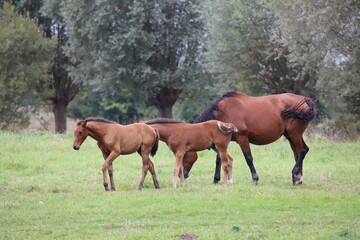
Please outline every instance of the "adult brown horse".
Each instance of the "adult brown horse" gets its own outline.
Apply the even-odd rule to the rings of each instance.
[[[143,123],[138,123],[127,125],[123,125],[101,118],[96,118],[90,117],[84,120],[77,121],[77,126],[74,132],[74,139],[73,148],[77,151],[88,136],[89,136],[96,140],[99,148],[102,152],[105,162],[102,167],[103,177],[103,184],[106,191],[109,191],[106,172],[108,172],[111,185],[111,190],[115,191],[115,186],[113,176],[113,169],[112,162],[119,156],[133,153],[138,151],[142,158],[142,177],[138,189],[141,190],[148,170],[151,172],[155,188],[159,188],[153,163],[149,157],[150,153],[153,157],[156,153],[158,148],[158,133],[151,127]]]
[[[171,119],[156,119],[145,123],[157,129],[159,131],[160,139],[166,143],[171,151],[173,152],[176,158],[173,179],[173,187],[177,188],[177,179],[180,173],[181,184],[185,185],[183,158],[188,159],[185,156],[191,152],[199,151],[212,148],[217,152],[222,163],[224,174],[224,184],[232,182],[231,176],[232,166],[231,158],[228,158],[227,149],[231,139],[232,133],[237,132],[237,128],[232,124],[214,120],[196,124],[192,124],[175,121]]]
[[[316,112],[315,102],[310,98],[289,93],[280,94],[258,97],[254,97],[238,92],[226,92],[199,116],[195,119],[195,123],[216,119],[221,121],[233,123],[237,128],[239,132],[234,133],[232,140],[238,143],[243,153],[252,175],[253,182],[257,183],[259,179],[258,175],[255,169],[249,143],[259,145],[263,145],[271,143],[277,140],[283,135],[289,140],[295,159],[295,165],[292,171],[292,180],[295,185],[303,183],[303,161],[309,149],[303,138],[303,134],[307,127],[309,122],[314,119]],[[213,183],[217,183],[220,179],[220,167],[221,163],[217,157],[216,169]],[[187,161],[191,162],[192,158]]]

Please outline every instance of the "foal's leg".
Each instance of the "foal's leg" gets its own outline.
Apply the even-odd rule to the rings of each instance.
[[[103,184],[106,191],[109,191],[108,185],[106,172],[107,172],[108,170],[111,183],[111,188],[114,192],[115,189],[113,177],[113,172],[112,163],[120,154],[115,152],[111,152],[106,159],[102,167],[103,177]]]
[[[228,156],[225,150],[219,150],[219,153],[221,160],[224,173],[223,184],[225,185],[230,183],[230,177],[229,173],[231,172],[230,167]]]
[[[183,151],[179,151],[175,153],[176,159],[174,170],[173,181],[173,188],[177,188],[177,178],[180,171],[180,175],[181,183],[183,186],[185,183],[184,173],[183,169],[183,165],[182,160],[183,162],[184,153]]]
[[[256,185],[259,179],[258,175],[253,164],[253,158],[251,152],[249,141],[247,136],[241,136],[237,135],[236,138],[236,140],[240,147],[246,160],[248,166],[251,172],[254,185],[255,183]]]
[[[232,167],[233,169],[233,158],[229,155],[227,155],[229,163],[229,183],[232,184],[233,182],[232,171],[233,173]]]
[[[113,175],[113,164],[111,163],[110,165],[109,163],[108,172],[110,180],[111,188],[112,191],[115,191],[115,187]]]
[[[198,157],[196,152],[187,152],[184,156],[183,162],[184,168],[184,177],[187,178],[189,177],[189,173],[193,165],[196,161]]]
[[[150,159],[149,155],[151,150],[151,148],[149,148],[144,145],[142,145],[141,152],[141,156],[143,165],[142,170],[142,174],[138,190],[141,190],[143,186],[147,172],[149,169],[152,176],[155,188],[160,188],[156,176],[154,165]]]
[[[220,154],[217,154],[216,161],[216,165],[215,170],[214,179],[213,183],[216,184],[220,181],[221,177],[221,159],[219,155]],[[229,177],[232,184],[232,168],[233,158],[229,155],[228,155],[230,167],[231,172],[229,172]]]
[[[142,190],[143,184],[148,171],[149,167],[148,163],[150,159],[149,158],[149,152],[146,153],[146,150],[144,149],[143,148],[141,154],[142,160],[142,175],[138,188],[139,191]],[[144,146],[142,147],[144,148]]]
[[[149,167],[150,165],[149,169],[152,175],[154,186],[156,189],[160,189],[159,184],[157,179],[155,170],[153,162],[149,159]]]
[[[150,170],[153,180],[155,189],[156,188],[160,188],[157,179],[156,174],[153,163],[152,162],[149,157],[149,156],[151,149],[152,148],[146,148],[143,144],[142,147],[142,152],[141,152],[143,168],[142,166],[142,177],[139,184],[138,189],[139,190],[141,190],[143,186],[144,181],[147,174],[147,171]]]

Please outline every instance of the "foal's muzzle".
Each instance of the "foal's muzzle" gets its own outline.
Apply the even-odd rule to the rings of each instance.
[[[75,150],[79,150],[80,148],[80,146],[78,146],[74,145],[73,148]]]

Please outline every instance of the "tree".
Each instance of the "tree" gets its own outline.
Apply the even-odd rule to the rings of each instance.
[[[347,110],[360,117],[360,83],[359,78],[360,70],[360,23],[359,18],[360,6],[360,2],[355,0],[332,1],[322,0],[317,1],[305,0],[300,1],[292,0],[284,2],[284,1],[275,0],[269,2],[269,6],[276,15],[282,30],[282,43],[290,49],[291,53],[289,56],[290,60],[305,65],[305,69],[316,68],[319,80],[315,87],[319,89],[322,94],[322,98],[327,100],[329,107],[333,106],[345,101],[348,107]]]
[[[5,2],[0,10],[0,103],[0,128],[4,128],[11,124],[19,124],[26,123],[29,119],[29,114],[34,106],[38,104],[39,97],[45,95],[44,86],[49,82],[49,69],[53,54],[54,46],[54,41],[44,38],[35,21],[28,17],[19,15],[15,11],[15,7]]]
[[[156,118],[156,108],[149,102],[137,101],[136,102],[136,98],[122,95],[111,96],[107,95],[106,97],[100,92],[95,92],[88,86],[84,86],[73,101],[69,105],[68,112],[71,117],[80,119],[84,119],[90,116],[101,116],[107,119],[119,122],[122,124],[128,124],[139,121],[145,117],[150,118]],[[130,99],[134,99],[135,101],[131,101]]]
[[[40,12],[39,19],[49,19],[44,22],[47,37],[52,38],[57,37],[57,44],[55,52],[55,60],[51,70],[52,76],[52,81],[49,87],[51,94],[46,98],[51,104],[55,119],[55,133],[62,133],[66,132],[66,126],[67,108],[69,104],[75,97],[79,90],[79,86],[68,73],[68,69],[71,64],[68,57],[64,53],[63,49],[67,43],[66,26],[62,15],[61,14],[60,9],[61,1],[45,0]]]
[[[211,71],[220,79],[225,79],[228,85],[234,88],[246,88],[250,91],[255,93],[281,93],[285,92],[302,93],[311,92],[311,86],[316,80],[311,71],[303,71],[304,65],[290,62],[289,57],[290,51],[281,41],[281,31],[276,23],[274,14],[262,2],[246,0],[235,0],[225,1],[216,0],[204,2],[204,13],[207,25],[206,28],[209,35],[206,45],[208,50],[206,57],[207,70]]]
[[[77,65],[71,69],[71,75],[79,81],[99,86],[99,90],[113,94],[122,94],[124,89],[135,92],[139,89],[144,89],[148,100],[158,108],[162,117],[172,117],[172,108],[180,94],[204,87],[210,82],[199,81],[202,70],[199,62],[201,55],[203,28],[203,22],[197,7],[197,1],[183,0],[162,0],[158,1],[150,0],[116,1],[118,2],[102,0],[84,3],[83,1],[78,0],[74,1],[65,1],[62,11],[69,30],[69,45],[65,48],[68,55]]]

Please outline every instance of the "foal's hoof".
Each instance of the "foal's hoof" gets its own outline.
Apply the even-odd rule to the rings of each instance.
[[[107,188],[107,189],[104,190],[108,192],[111,190]]]

